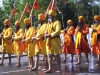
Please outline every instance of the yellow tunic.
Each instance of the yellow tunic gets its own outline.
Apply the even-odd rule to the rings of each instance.
[[[14,35],[15,35],[13,44],[14,54],[19,55],[17,56],[21,56],[23,52],[21,49],[22,45],[22,37],[24,32],[23,29],[19,29],[16,34],[15,32]]]
[[[46,44],[44,40],[44,36],[46,29],[47,26],[46,23],[42,25],[37,31],[36,37],[37,39],[35,46],[35,55],[39,55],[40,53],[44,55],[46,55]]]
[[[58,21],[54,21],[56,22],[52,22],[51,24],[48,24],[47,28],[48,34],[51,34],[51,38],[47,38],[46,41],[46,50],[47,54],[61,54],[62,53],[61,48],[61,42],[59,37],[58,37],[60,33],[61,29],[61,23]]]
[[[3,34],[2,45],[2,52],[7,53],[12,53],[12,39],[11,41],[12,35],[12,28],[10,27],[8,28],[3,30]]]
[[[33,57],[35,54],[34,45],[35,47],[35,41],[31,42],[32,37],[35,35],[35,29],[32,25],[28,30],[25,31],[25,49],[27,53],[28,58],[29,57]]]

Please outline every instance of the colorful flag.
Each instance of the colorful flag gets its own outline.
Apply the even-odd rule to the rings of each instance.
[[[35,2],[33,6],[34,10],[35,9],[41,10],[41,8],[38,2],[38,0],[35,0]]]
[[[15,5],[12,11],[12,14],[15,15],[17,14],[17,11]]]
[[[25,13],[26,12],[30,13],[31,12],[29,4],[28,3],[25,9]]]

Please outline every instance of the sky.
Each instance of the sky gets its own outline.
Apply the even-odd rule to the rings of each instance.
[[[2,0],[0,0],[0,8],[2,5]]]

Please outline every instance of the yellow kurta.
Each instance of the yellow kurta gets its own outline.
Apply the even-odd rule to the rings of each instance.
[[[59,37],[58,37],[60,33],[61,29],[61,23],[58,21],[54,21],[56,22],[52,22],[50,25],[49,23],[47,27],[48,33],[49,34],[51,34],[51,38],[47,38],[46,41],[46,50],[47,54],[61,54],[62,53],[61,48],[61,42]]]
[[[35,46],[35,55],[37,55],[41,54],[46,55],[46,44],[44,40],[44,36],[46,29],[47,26],[46,23],[42,25],[37,31],[36,38],[37,38]]]
[[[3,30],[3,34],[2,45],[2,52],[7,53],[12,53],[12,39],[11,41],[12,35],[12,28],[10,27],[8,28]]]
[[[35,41],[31,42],[32,37],[35,35],[35,29],[32,25],[28,30],[25,31],[25,49],[27,53],[28,58],[29,57],[33,57],[35,54],[34,45],[35,47]]]
[[[23,44],[22,43],[22,37],[24,32],[23,29],[19,29],[16,34],[15,32],[14,35],[15,35],[13,44],[14,54],[19,55],[17,56],[21,56],[23,52],[21,48]]]

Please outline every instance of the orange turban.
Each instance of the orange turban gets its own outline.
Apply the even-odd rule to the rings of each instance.
[[[10,25],[10,20],[8,19],[7,18],[4,22],[4,24]]]
[[[71,23],[69,24],[73,25],[73,21],[72,20],[68,20],[67,23]]]
[[[79,18],[78,19],[84,22],[85,22],[85,18],[83,16],[79,16]]]
[[[20,26],[21,26],[21,24],[18,20],[17,22],[16,20],[15,25]]]
[[[25,24],[30,24],[31,22],[32,21],[28,18],[24,19],[24,21]]]
[[[58,15],[57,14],[54,10],[49,10],[49,13],[47,14],[54,16]]]
[[[38,19],[45,20],[46,18],[43,14],[39,14],[38,17]]]
[[[95,15],[94,18],[94,20],[100,20],[100,16],[99,15]]]

